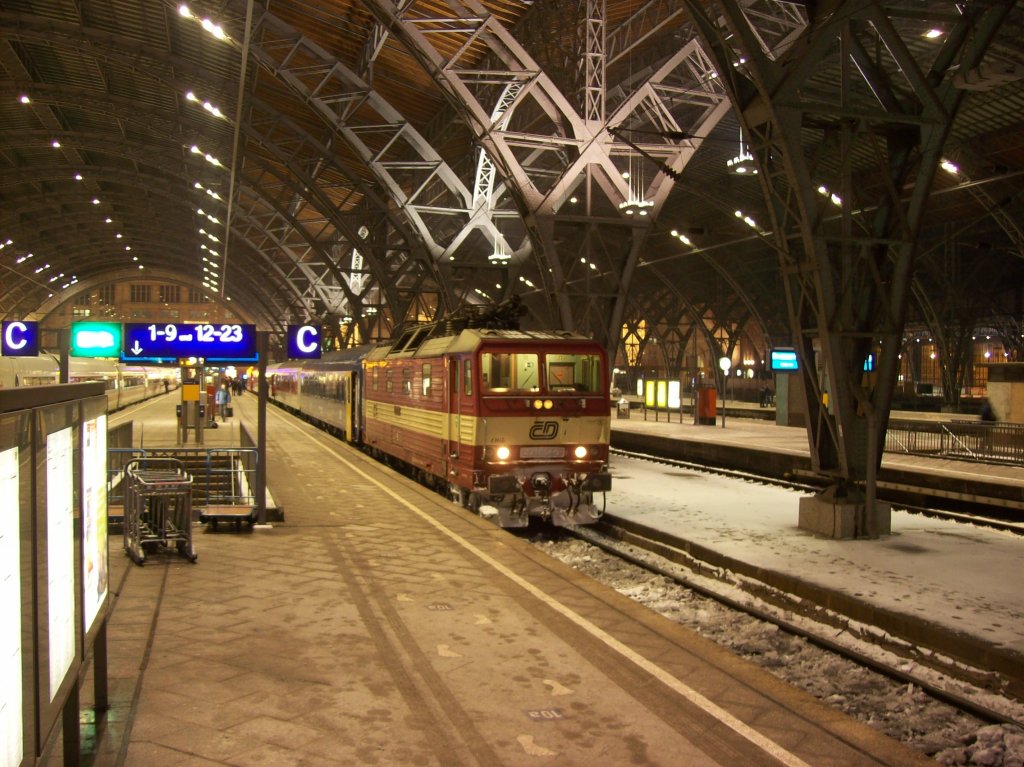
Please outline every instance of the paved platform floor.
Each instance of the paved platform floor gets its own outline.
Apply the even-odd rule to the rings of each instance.
[[[94,767],[147,765],[488,765],[911,765],[927,760],[544,555],[529,544],[460,509],[304,425],[271,410],[268,425],[270,486],[286,511],[286,522],[248,532],[196,533],[196,565],[172,554],[154,556],[142,567],[129,563],[112,536],[111,581],[116,600],[109,626],[111,710],[105,722],[85,726]],[[151,432],[171,400],[158,399],[138,412]],[[235,412],[248,421],[255,413],[254,401],[243,397]],[[59,746],[43,764],[61,764]]]

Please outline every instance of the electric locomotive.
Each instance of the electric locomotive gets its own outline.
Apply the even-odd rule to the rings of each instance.
[[[272,398],[332,427],[380,459],[405,466],[413,476],[504,527],[525,527],[534,516],[561,527],[594,523],[603,513],[603,495],[612,488],[607,466],[610,434],[609,368],[603,347],[590,339],[567,333],[472,328],[441,336],[436,326],[417,326],[389,344],[328,355],[321,362],[270,366]],[[323,410],[323,400],[335,400],[327,412]]]

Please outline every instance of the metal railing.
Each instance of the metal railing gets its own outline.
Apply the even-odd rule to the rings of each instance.
[[[193,478],[193,507],[201,512],[203,507],[218,506],[254,507],[256,503],[254,492],[258,452],[255,448],[108,448],[108,503],[111,521],[118,522],[124,507],[124,470],[130,461],[137,458],[174,458],[181,461]]]
[[[890,420],[886,436],[885,450],[889,452],[977,461],[983,461],[1024,465],[1024,424],[959,421],[926,422]]]

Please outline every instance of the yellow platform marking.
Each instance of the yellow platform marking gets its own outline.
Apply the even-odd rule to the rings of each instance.
[[[535,744],[533,735],[524,734],[517,736],[517,740],[525,752],[532,756],[554,756],[558,753],[556,752]]]
[[[551,696],[558,696],[571,695],[573,691],[554,680],[546,679],[542,682],[551,688]]]
[[[439,657],[452,658],[460,658],[464,656],[450,649],[450,646],[446,644],[440,644],[436,646]]]

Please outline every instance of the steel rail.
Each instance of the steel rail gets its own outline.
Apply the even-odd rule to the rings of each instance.
[[[672,570],[634,555],[611,542],[610,537],[590,527],[573,529],[565,528],[565,532],[638,567],[666,578],[679,585],[734,610],[771,624],[788,633],[903,684],[913,684],[930,696],[988,723],[1013,725],[1024,729],[1024,721],[1020,721],[939,685],[830,639],[825,635],[800,626],[759,608],[747,605]],[[631,530],[628,534],[630,544],[659,556],[656,550],[657,545],[672,545],[647,539]],[[604,516],[601,524],[617,531],[617,527]],[[968,680],[957,679],[944,670],[942,672],[959,683],[975,685]]]

